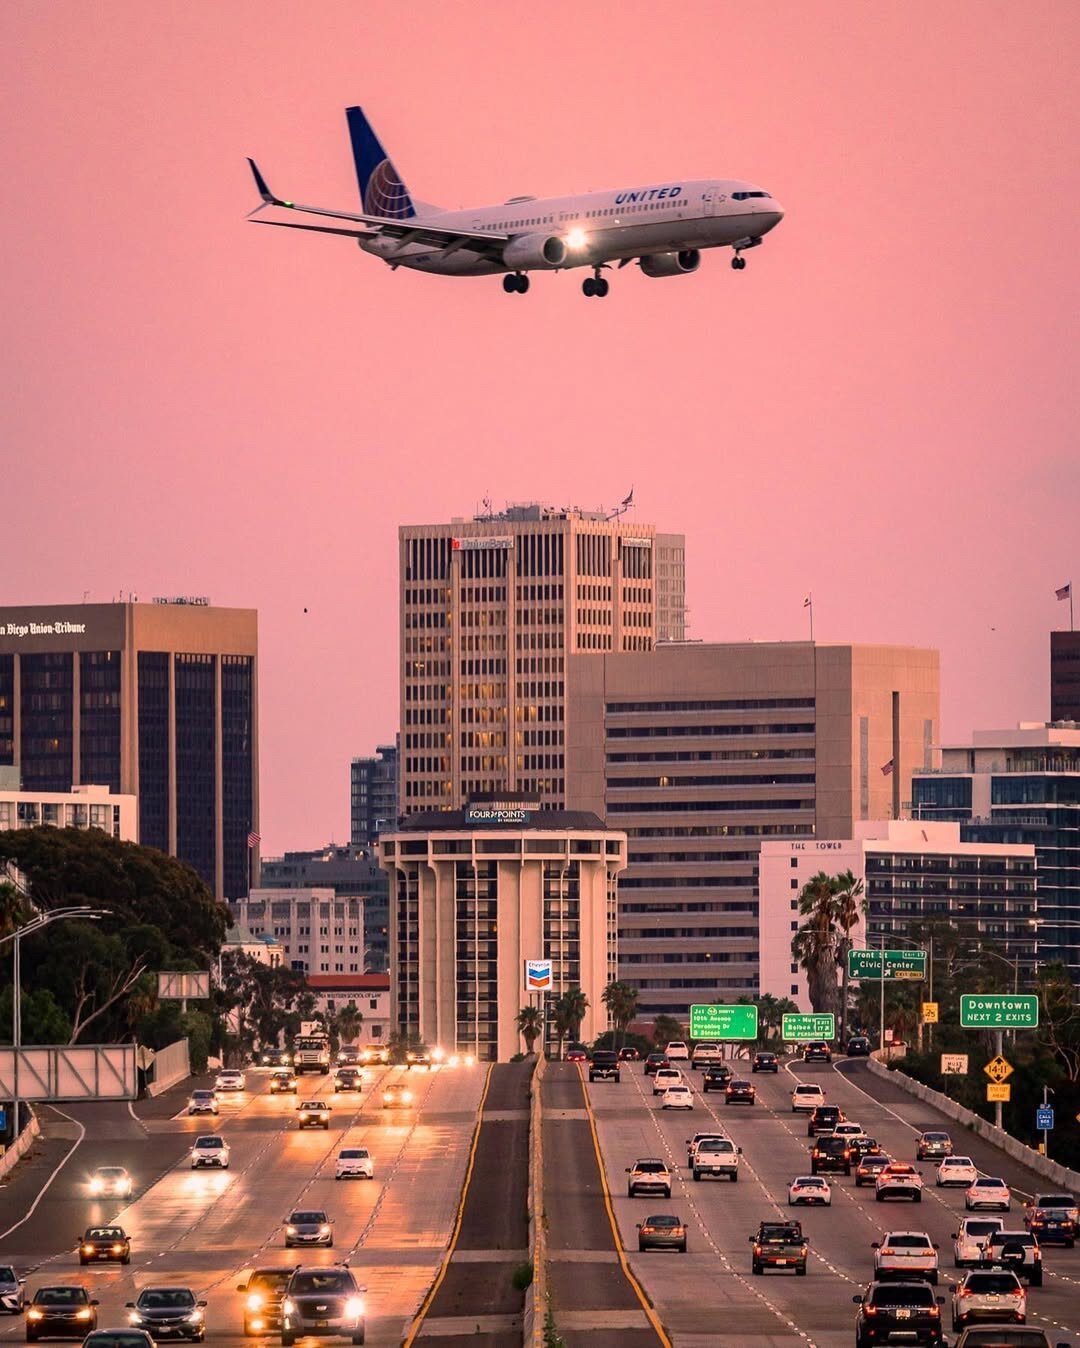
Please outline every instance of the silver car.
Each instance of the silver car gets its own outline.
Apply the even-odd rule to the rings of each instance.
[[[955,1332],[978,1319],[996,1323],[1024,1323],[1026,1318],[1026,1291],[1014,1272],[996,1268],[991,1270],[974,1270],[968,1273],[961,1282],[953,1286],[952,1309],[952,1325]]]
[[[894,1279],[909,1281],[923,1279],[935,1284],[938,1280],[938,1247],[926,1232],[899,1231],[887,1233],[882,1240],[873,1242],[875,1269],[874,1278],[879,1281]]]
[[[981,1262],[983,1248],[993,1234],[1004,1229],[1004,1219],[979,1217],[961,1219],[958,1230],[953,1233],[955,1267],[976,1266]]]
[[[0,1266],[0,1311],[10,1314],[18,1315],[21,1311],[21,1290],[24,1280],[18,1278],[15,1269],[10,1266]]]

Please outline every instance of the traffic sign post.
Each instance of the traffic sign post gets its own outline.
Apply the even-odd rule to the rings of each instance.
[[[921,1007],[922,1015],[922,1021],[924,1025],[939,1024],[939,1004],[936,1002],[924,1002]]]
[[[1003,1103],[1008,1103],[1011,1099],[1011,1087],[1007,1084],[991,1083],[986,1086],[987,1095],[986,1097],[988,1102]]]
[[[1006,1081],[1013,1072],[1013,1067],[1004,1057],[999,1054],[989,1061],[984,1067],[984,1072],[993,1082],[1000,1083]]]
[[[1037,1028],[1039,1024],[1039,996],[1026,994],[962,994],[960,1000],[960,1023],[962,1027],[976,1029]]]
[[[1054,1110],[1052,1106],[1036,1107],[1036,1126],[1037,1130],[1045,1132],[1052,1130],[1054,1127]]]
[[[758,1009],[756,1005],[730,1004],[692,1004],[690,1008],[690,1035],[693,1040],[725,1040],[752,1041],[758,1038]]]
[[[819,1014],[788,1014],[782,1016],[782,1039],[788,1042],[802,1042],[818,1040],[832,1041],[836,1038],[835,1016],[832,1012]]]
[[[969,1068],[969,1056],[965,1054],[941,1054],[941,1060],[940,1071],[942,1075],[967,1075]]]
[[[926,976],[926,952],[917,950],[891,950],[853,949],[848,951],[847,958],[849,979],[882,979],[882,955],[884,955],[884,979],[921,980]]]

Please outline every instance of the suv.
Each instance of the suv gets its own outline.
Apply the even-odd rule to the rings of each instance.
[[[955,1267],[978,1266],[982,1261],[983,1248],[990,1236],[1004,1228],[1003,1218],[963,1218],[956,1232],[952,1233]]]
[[[330,1265],[310,1268],[298,1267],[289,1280],[282,1303],[281,1332],[281,1348],[292,1348],[298,1338],[324,1338],[347,1337],[355,1345],[363,1345],[365,1338],[365,1306],[360,1294],[362,1290],[347,1265]]]
[[[954,1285],[952,1303],[952,1327],[955,1332],[977,1319],[988,1320],[998,1324],[1010,1321],[1023,1324],[1026,1319],[1026,1292],[1015,1273],[1009,1270],[996,1269],[992,1270],[973,1270],[966,1275],[961,1283]]]
[[[843,1113],[837,1106],[823,1105],[812,1109],[807,1125],[807,1137],[813,1137],[820,1133],[827,1133],[833,1131],[837,1123],[845,1121]]]
[[[779,1069],[779,1062],[776,1054],[772,1052],[760,1051],[755,1054],[752,1063],[752,1073],[763,1071],[778,1073]]]
[[[733,1075],[732,1069],[725,1063],[719,1063],[708,1066],[705,1070],[702,1082],[702,1090],[706,1093],[712,1090],[725,1090]]]
[[[83,1235],[77,1237],[80,1264],[84,1266],[93,1261],[119,1262],[124,1265],[130,1264],[131,1258],[130,1240],[123,1228],[117,1225],[110,1226],[96,1226],[88,1228]]]
[[[694,1149],[691,1163],[693,1179],[696,1183],[705,1177],[726,1178],[737,1183],[738,1177],[739,1156],[742,1150],[727,1138],[703,1138]]]
[[[905,1281],[923,1277],[935,1285],[938,1280],[938,1247],[926,1232],[897,1231],[888,1233],[879,1241],[874,1241],[871,1246],[874,1250],[875,1278],[880,1281],[893,1277]]]
[[[831,1064],[832,1058],[832,1049],[826,1041],[811,1041],[806,1044],[803,1050],[803,1062],[819,1061]]]
[[[673,1085],[684,1084],[682,1073],[675,1067],[661,1067],[653,1075],[653,1083],[652,1092],[654,1096],[661,1094]]]
[[[693,1070],[699,1070],[721,1062],[721,1049],[718,1043],[707,1041],[701,1041],[695,1045],[691,1058],[691,1066]]]
[[[671,1195],[671,1174],[665,1162],[655,1158],[644,1158],[636,1161],[633,1166],[626,1169],[629,1178],[627,1187],[628,1197],[633,1198],[640,1193],[659,1193],[669,1199]]]
[[[196,1138],[191,1151],[191,1168],[196,1169],[205,1166],[212,1166],[225,1169],[229,1168],[230,1148],[224,1138],[216,1134],[205,1134]]]
[[[955,1342],[955,1348],[1052,1348],[1051,1341],[1044,1330],[1029,1326],[984,1326],[964,1329]],[[1055,1348],[1070,1348],[1070,1344],[1059,1342]]]
[[[1024,1220],[1027,1230],[1038,1238],[1040,1243],[1061,1242],[1068,1248],[1073,1248],[1080,1223],[1080,1210],[1075,1199],[1066,1194],[1036,1194],[1031,1203],[1026,1205]]]
[[[0,1311],[12,1314],[19,1314],[21,1310],[21,1287],[25,1281],[17,1276],[15,1269],[11,1266],[0,1266]]]
[[[177,1286],[151,1286],[142,1288],[136,1301],[128,1301],[125,1306],[131,1313],[128,1318],[132,1326],[145,1330],[156,1340],[168,1337],[175,1337],[201,1343],[207,1335],[203,1310],[208,1302],[198,1300],[189,1288]]]
[[[281,1328],[281,1305],[286,1286],[294,1271],[292,1265],[254,1268],[247,1282],[237,1285],[237,1291],[245,1295],[243,1323],[243,1332],[246,1337],[263,1334],[277,1333]]]
[[[300,1130],[310,1127],[329,1129],[331,1109],[325,1100],[308,1100],[298,1104],[298,1126]]]
[[[80,1339],[97,1328],[97,1299],[92,1299],[86,1287],[78,1284],[40,1286],[25,1307],[25,1342],[36,1342],[41,1336],[71,1337]]]
[[[599,1078],[606,1079],[613,1079],[617,1084],[620,1080],[620,1071],[618,1055],[613,1051],[607,1050],[596,1050],[589,1065],[589,1081],[592,1082]]]
[[[825,1095],[820,1086],[806,1083],[799,1083],[793,1088],[791,1096],[791,1112],[812,1112],[825,1104]]]
[[[811,1163],[811,1174],[816,1175],[823,1172],[841,1172],[850,1176],[852,1165],[852,1152],[845,1138],[826,1135],[817,1138],[810,1151]]]
[[[848,1057],[861,1056],[869,1056],[871,1051],[871,1045],[869,1037],[859,1035],[853,1036],[848,1040],[846,1050]]]
[[[753,1247],[752,1258],[752,1274],[761,1275],[766,1268],[793,1268],[797,1276],[806,1276],[808,1247],[800,1222],[763,1222],[759,1226],[758,1233],[748,1238]]]
[[[1041,1286],[1043,1281],[1042,1256],[1036,1237],[1026,1230],[1007,1230],[1003,1229],[991,1234],[984,1246],[980,1266],[998,1265],[1009,1268],[1028,1281],[1030,1286]]]
[[[873,1343],[887,1342],[894,1333],[917,1343],[936,1346],[944,1344],[940,1309],[944,1299],[935,1295],[931,1287],[924,1282],[873,1282],[862,1295],[855,1295],[851,1300],[860,1307],[855,1326],[856,1348],[869,1348]]]
[[[690,1052],[687,1044],[683,1041],[670,1041],[665,1048],[666,1054],[670,1062],[682,1061],[689,1063],[690,1057]]]

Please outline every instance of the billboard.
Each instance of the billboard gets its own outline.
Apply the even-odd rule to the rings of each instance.
[[[158,986],[157,993],[159,1000],[205,1000],[210,998],[210,976],[209,971],[189,972],[163,971],[158,973]]]
[[[20,1098],[26,1101],[70,1101],[104,1099],[136,1099],[137,1093],[136,1044],[87,1046],[36,1046],[17,1050],[0,1046],[0,1098]]]
[[[693,1040],[756,1040],[758,1036],[758,1007],[754,1005],[699,1004],[690,1006],[690,1035]]]
[[[553,962],[552,959],[524,960],[524,990],[526,994],[544,993],[552,990],[553,984]]]

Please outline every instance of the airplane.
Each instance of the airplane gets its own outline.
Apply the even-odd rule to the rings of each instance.
[[[584,295],[604,298],[610,290],[602,271],[636,261],[645,277],[664,278],[696,272],[704,249],[732,247],[732,268],[746,268],[745,252],[756,247],[784,216],[782,207],[766,190],[739,180],[677,180],[556,198],[514,197],[501,204],[451,212],[414,200],[359,106],[345,111],[362,205],[360,214],[304,205],[273,195],[254,160],[248,159],[262,203],[248,215],[254,222],[357,239],[360,248],[390,265],[433,274],[464,277],[502,275],[505,292],[523,294],[530,288],[530,273],[588,267],[593,273],[581,283]],[[342,223],[330,225],[255,218],[270,206]]]

